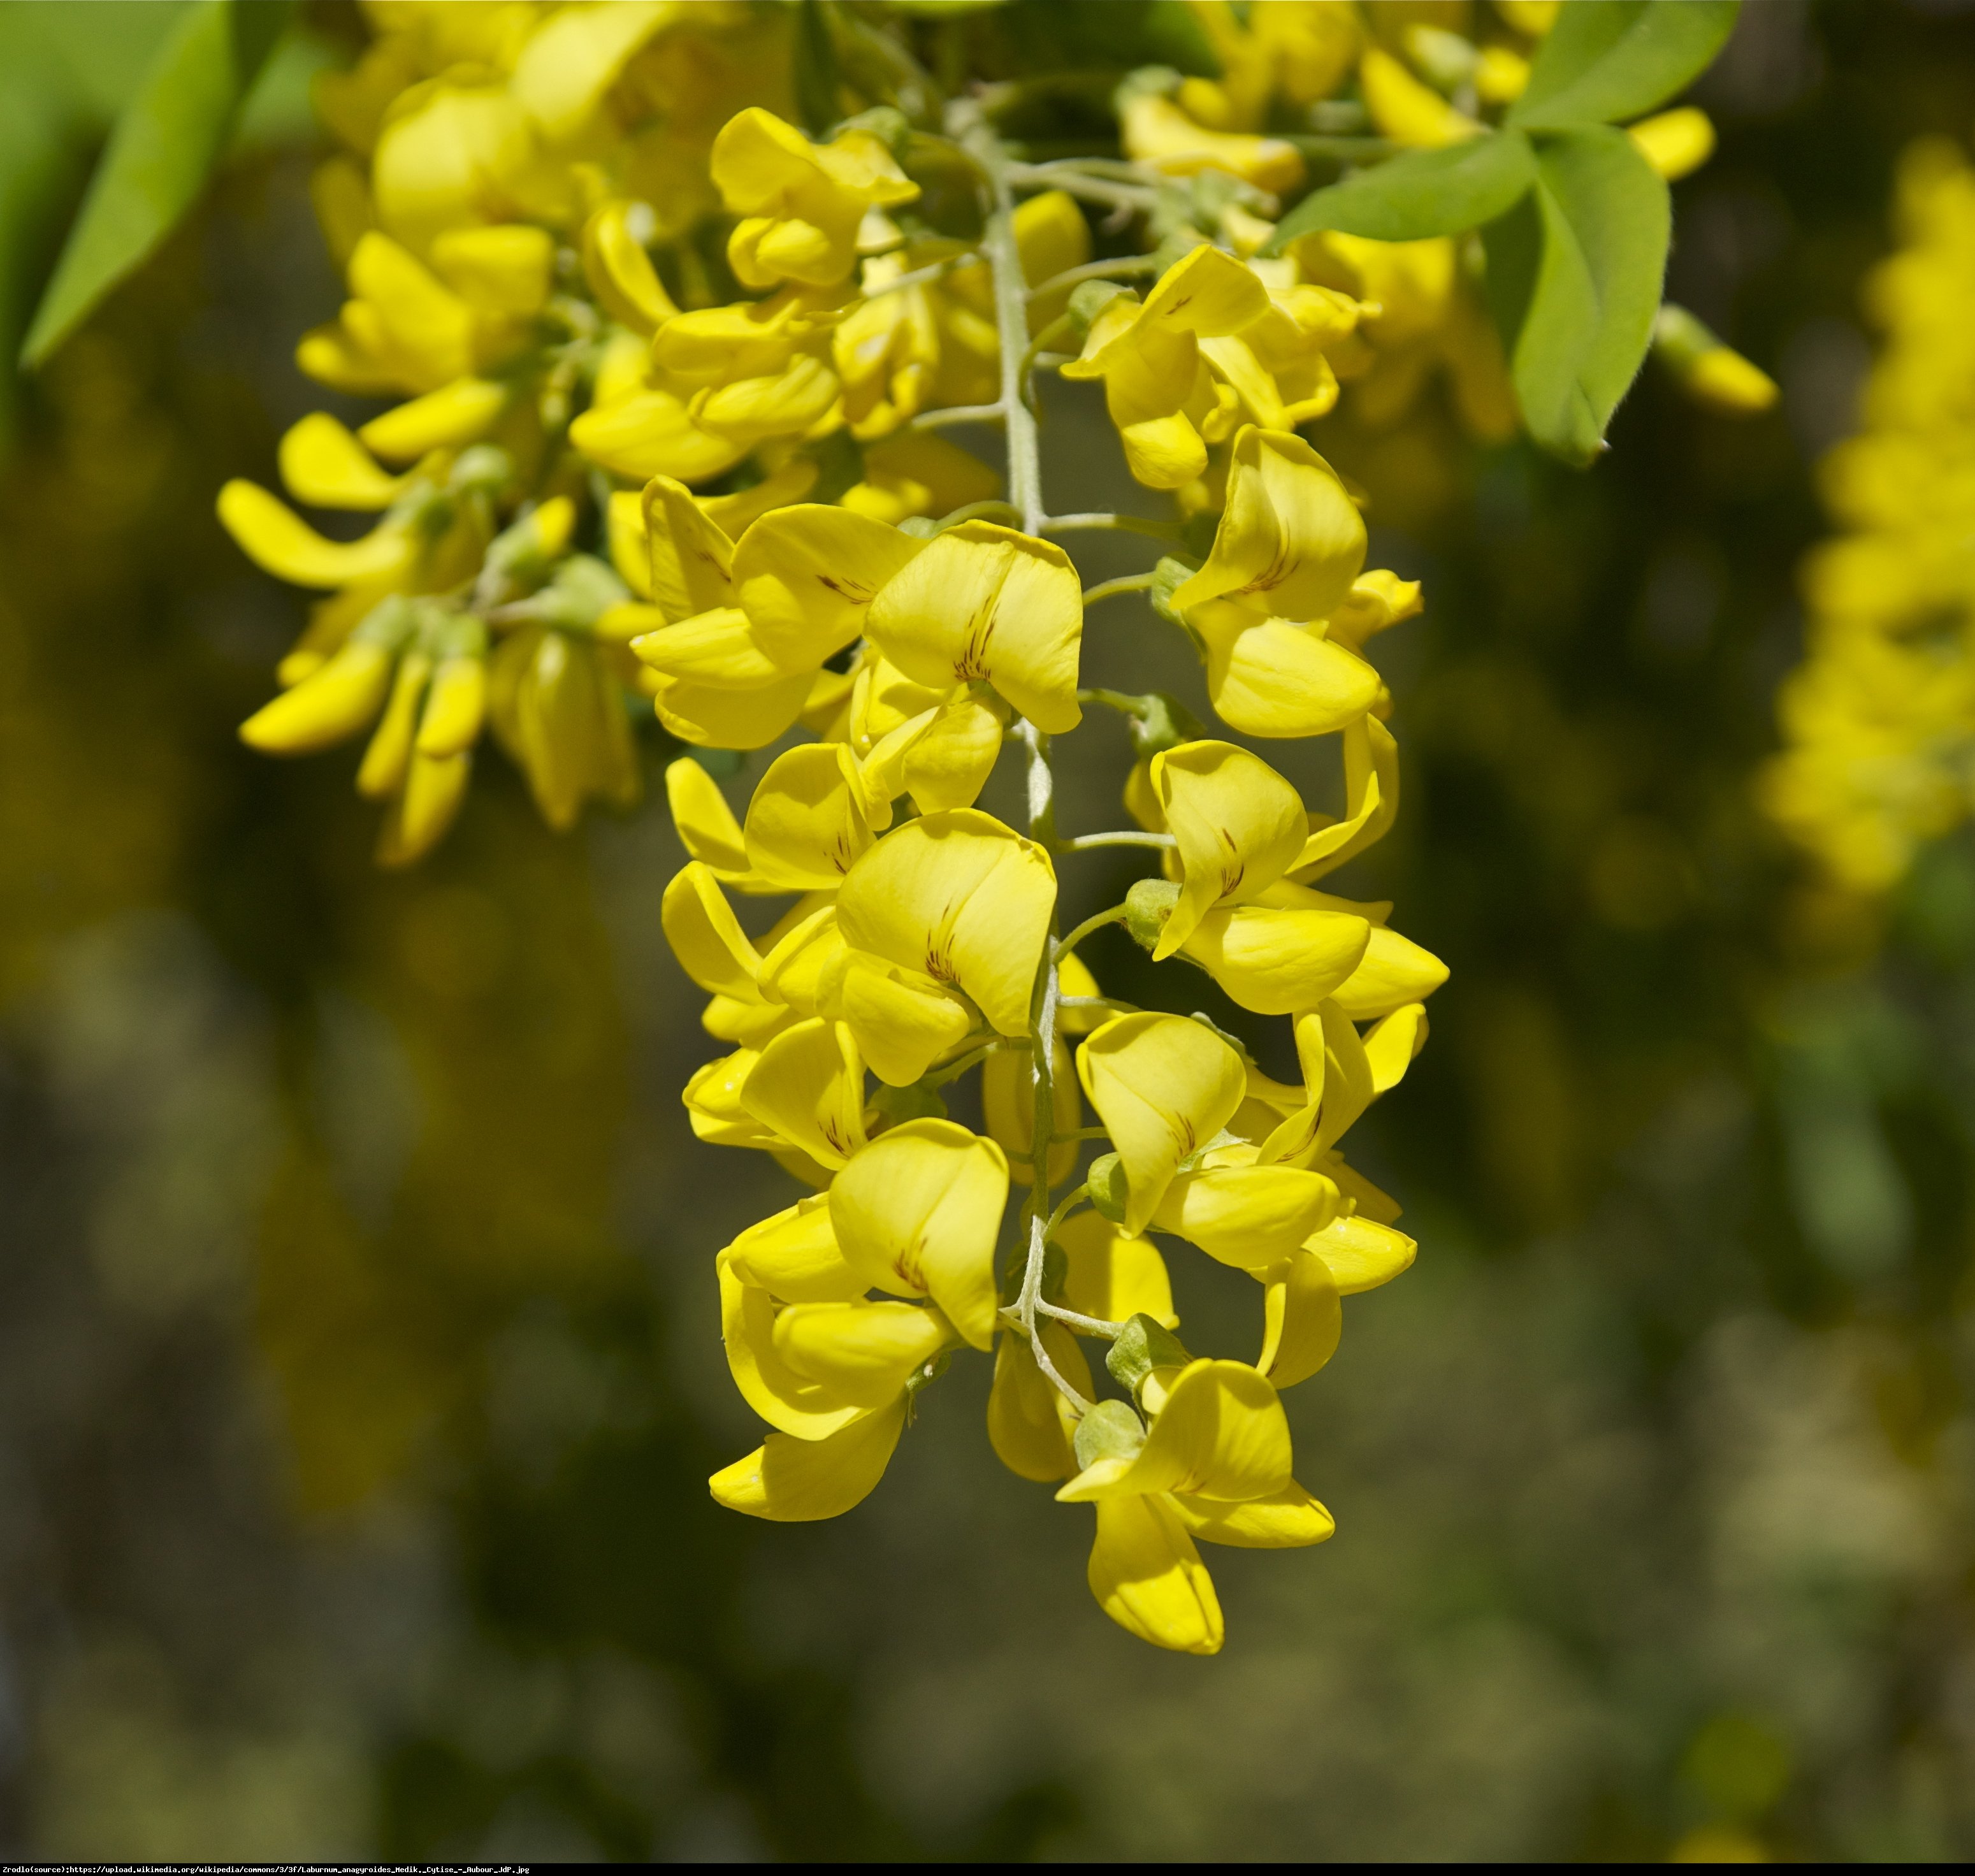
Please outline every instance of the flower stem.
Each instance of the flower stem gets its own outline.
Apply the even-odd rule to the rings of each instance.
[[[1083,603],[1086,608],[1102,600],[1123,593],[1146,590],[1154,584],[1157,578],[1156,572],[1149,572],[1118,577],[1085,590],[1082,595]]]
[[[994,202],[987,222],[981,246],[991,264],[1000,354],[1001,391],[997,401],[1005,422],[1009,499],[1023,515],[1023,532],[1038,534],[1044,516],[1036,423],[1022,396],[1023,366],[1030,343],[1027,310],[1027,287],[1016,236],[1011,171],[1014,168],[984,116],[976,110],[965,124],[959,140],[985,171]]]
[[[1127,907],[1122,902],[1093,916],[1080,925],[1066,938],[1056,941],[1053,954],[1058,958],[1073,950],[1087,937],[1106,925],[1122,921],[1126,916]]]
[[[1129,531],[1176,542],[1184,538],[1178,524],[1138,516],[1093,511],[1056,516],[1039,516],[1035,527],[1030,531],[1050,533],[1095,531]]]
[[[1170,833],[1136,830],[1116,830],[1083,834],[1057,841],[1057,852],[1076,852],[1106,847],[1141,846],[1162,849],[1174,847],[1176,844],[1175,836]]]

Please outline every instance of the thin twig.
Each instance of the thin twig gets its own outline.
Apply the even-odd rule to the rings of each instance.
[[[1086,608],[1104,599],[1126,593],[1147,590],[1155,583],[1157,575],[1153,570],[1141,573],[1118,577],[1085,590],[1080,596]]]
[[[1158,269],[1156,257],[1148,255],[1130,255],[1092,261],[1069,268],[1049,278],[1029,291],[1032,300],[1067,286],[1073,286],[1086,280],[1133,278],[1153,274]]]
[[[1086,938],[1106,925],[1122,921],[1126,916],[1127,907],[1121,903],[1091,917],[1074,928],[1068,936],[1056,941],[1053,946],[1053,956],[1058,958],[1072,951]]]
[[[1041,517],[1031,532],[1040,533],[1098,531],[1129,531],[1166,540],[1178,541],[1184,537],[1178,524],[1137,516],[1095,511]]]
[[[1007,410],[999,401],[987,404],[944,407],[922,412],[912,419],[911,428],[929,429],[971,422],[997,422],[1004,421]]]
[[[1089,1316],[1039,1299],[1036,1307],[1038,1313],[1098,1336],[1113,1339],[1120,1334],[1126,1324]]]
[[[1175,836],[1169,833],[1155,833],[1141,830],[1111,830],[1060,839],[1055,846],[1057,852],[1077,852],[1108,847],[1135,846],[1169,849],[1176,846]]]

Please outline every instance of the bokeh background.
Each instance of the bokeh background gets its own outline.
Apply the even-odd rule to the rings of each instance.
[[[757,1437],[720,1356],[710,1253],[764,1208],[758,1165],[692,1142],[675,1090],[714,1048],[659,932],[658,896],[681,858],[660,804],[554,836],[495,761],[436,859],[409,879],[377,873],[347,757],[271,764],[234,740],[298,622],[299,599],[249,568],[212,515],[225,477],[269,478],[281,430],[315,403],[289,347],[337,297],[307,205],[307,70],[353,22],[331,8],[264,87],[212,202],[32,380],[8,384],[0,488],[0,1854],[74,1856],[1050,1859],[1967,1858],[1975,1840],[1975,846],[1943,842],[1881,915],[1824,894],[1757,820],[1749,789],[1800,633],[1793,568],[1820,528],[1810,467],[1850,427],[1871,342],[1858,312],[1861,275],[1885,250],[1891,165],[1917,133],[1975,134],[1975,14],[1911,0],[1755,0],[1699,95],[1723,132],[1716,161],[1678,189],[1671,293],[1781,379],[1782,408],[1738,423],[1701,413],[1649,369],[1590,474],[1467,442],[1436,399],[1376,438],[1329,419],[1316,440],[1371,493],[1375,558],[1427,580],[1427,615],[1380,642],[1406,764],[1401,827],[1348,881],[1454,965],[1427,1055],[1359,1130],[1422,1247],[1404,1280],[1349,1304],[1339,1355],[1289,1401],[1303,1477],[1338,1515],[1339,1536],[1312,1553],[1216,1555],[1231,1638],[1217,1661],[1158,1655],[1105,1622],[1081,1584],[1088,1522],[999,1469],[979,1434],[986,1375],[957,1367],[865,1506],[829,1526],[760,1526],[713,1507],[703,1479]],[[11,356],[116,103],[163,30],[165,8],[33,2],[0,8],[0,337]],[[1171,632],[1132,600],[1092,615],[1091,673],[1198,686]],[[1047,459],[1077,492],[1124,485],[1106,431],[1070,397],[1052,408]],[[1193,1344],[1246,1352],[1254,1296],[1203,1281],[1181,1296]],[[1099,731],[1068,785],[1093,826],[1122,765]],[[1128,996],[1132,958],[1091,954]]]

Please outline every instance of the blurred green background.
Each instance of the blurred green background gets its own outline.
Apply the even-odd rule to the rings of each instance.
[[[1157,1655],[1106,1623],[1082,1586],[1088,1523],[999,1469],[980,1435],[985,1365],[956,1368],[866,1505],[828,1526],[759,1526],[712,1506],[703,1479],[757,1437],[720,1356],[710,1253],[764,1208],[756,1163],[692,1142],[675,1091],[711,1045],[658,931],[658,895],[681,858],[660,805],[554,837],[496,761],[437,859],[409,879],[376,872],[348,756],[270,764],[233,738],[299,621],[300,598],[251,570],[212,516],[225,477],[269,479],[281,430],[319,401],[289,351],[337,297],[306,199],[307,53],[276,66],[210,205],[11,399],[0,491],[0,1855],[159,1858],[1963,1858],[1975,1854],[1975,846],[1944,843],[1878,924],[1821,899],[1752,812],[1748,784],[1799,637],[1793,567],[1820,527],[1809,466],[1850,425],[1871,343],[1856,311],[1861,274],[1885,251],[1891,165],[1916,133],[1975,134],[1975,14],[1941,4],[1756,0],[1699,95],[1722,129],[1720,155],[1679,189],[1671,291],[1783,381],[1783,409],[1743,424],[1701,414],[1648,370],[1592,473],[1467,445],[1437,406],[1379,437],[1333,419],[1316,440],[1372,491],[1375,558],[1427,579],[1428,614],[1381,642],[1406,767],[1400,830],[1347,881],[1454,965],[1427,1055],[1363,1125],[1365,1170],[1401,1195],[1421,1254],[1402,1282],[1350,1303],[1339,1357],[1289,1401],[1302,1477],[1337,1513],[1339,1536],[1313,1553],[1215,1555],[1231,1638],[1217,1661]],[[112,113],[169,9],[17,3],[0,10],[0,333],[12,351]],[[1133,604],[1093,616],[1090,673],[1198,685],[1172,636]],[[1070,487],[1116,475],[1114,444],[1066,397],[1045,445]],[[1181,1295],[1192,1342],[1246,1353],[1254,1296],[1204,1283]],[[1093,825],[1122,764],[1100,733],[1070,784]],[[1092,948],[1099,974],[1124,988],[1132,959]]]

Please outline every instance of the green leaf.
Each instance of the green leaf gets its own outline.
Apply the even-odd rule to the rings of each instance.
[[[1312,193],[1284,217],[1264,252],[1273,255],[1299,235],[1319,230],[1333,230],[1384,241],[1408,241],[1457,234],[1494,220],[1507,212],[1531,186],[1536,176],[1534,155],[1526,136],[1512,131],[1477,136],[1447,147],[1407,152]]]
[[[215,163],[228,144],[241,106],[294,11],[291,0],[203,0],[180,19],[117,123],[51,284],[41,301],[23,350],[23,361],[32,366],[45,358],[111,287],[150,255],[197,199]]]
[[[1512,374],[1526,428],[1543,448],[1581,467],[1599,453],[1610,417],[1636,376],[1648,349],[1659,303],[1671,227],[1668,188],[1622,131],[1588,126],[1540,140],[1535,189],[1518,209],[1484,230],[1490,300],[1510,350]]]
[[[1507,120],[1528,130],[1602,123],[1638,117],[1665,101],[1701,74],[1717,55],[1734,25],[1740,0],[1602,0],[1564,5],[1533,62],[1527,86]]]

